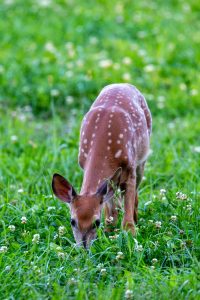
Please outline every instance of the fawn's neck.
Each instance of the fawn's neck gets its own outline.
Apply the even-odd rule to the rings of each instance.
[[[91,157],[89,161],[86,164],[84,168],[84,174],[83,181],[80,194],[86,194],[84,193],[92,194],[96,193],[97,189],[102,182],[103,180],[107,179],[111,175],[113,171],[110,165],[108,160],[101,161],[103,160],[95,157]]]

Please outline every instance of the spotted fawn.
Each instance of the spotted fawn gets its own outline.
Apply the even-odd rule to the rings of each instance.
[[[96,231],[100,224],[102,209],[104,208],[106,227],[110,229],[110,224],[115,225],[117,221],[118,213],[118,209],[121,204],[122,199],[114,200],[114,195],[116,188],[120,189],[123,193],[124,205],[124,214],[122,224],[123,229],[131,231],[133,235],[135,232],[134,224],[137,223],[138,207],[138,188],[142,178],[145,164],[149,151],[149,146],[152,123],[150,112],[144,97],[135,87],[129,84],[112,84],[105,87],[100,93],[88,112],[83,119],[81,128],[79,154],[79,163],[84,172],[83,182],[80,193],[78,195],[74,188],[65,178],[58,174],[53,174],[52,186],[54,194],[63,201],[69,204],[71,215],[71,223],[76,243],[87,248],[96,237]]]

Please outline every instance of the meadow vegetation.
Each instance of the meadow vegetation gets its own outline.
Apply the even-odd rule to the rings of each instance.
[[[152,1],[60,0],[56,1],[46,0],[2,0],[0,4],[0,137],[0,299],[175,299],[200,299],[199,269],[200,247],[199,205],[200,195],[200,65],[200,24],[199,17],[200,5],[196,0],[182,1]],[[153,132],[151,142],[151,154],[146,165],[145,176],[140,189],[139,218],[136,238],[121,230],[120,223],[123,211],[120,212],[118,229],[111,234],[104,233],[103,221],[98,233],[98,238],[88,251],[75,246],[70,224],[69,209],[53,196],[51,188],[52,173],[57,172],[67,177],[79,192],[83,175],[77,163],[80,122],[101,89],[106,85],[115,82],[131,82],[145,95],[153,116]]]

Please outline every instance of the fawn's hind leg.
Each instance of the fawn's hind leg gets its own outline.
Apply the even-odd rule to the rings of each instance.
[[[135,234],[134,219],[134,210],[135,204],[136,186],[136,177],[134,174],[130,174],[125,184],[124,204],[124,217],[122,223],[123,228],[128,231],[130,231],[133,235]]]

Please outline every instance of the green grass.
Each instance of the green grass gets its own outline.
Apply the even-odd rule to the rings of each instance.
[[[199,4],[195,1],[125,1],[50,1],[48,6],[42,8],[39,1],[6,1],[0,3],[0,130],[1,134],[0,153],[0,267],[0,299],[124,299],[128,297],[127,290],[133,291],[130,299],[200,299],[199,269],[200,247],[199,205],[200,201],[200,124],[199,120],[200,106],[199,45],[200,39]],[[115,82],[126,82],[136,85],[146,97],[153,116],[153,133],[151,141],[152,152],[145,170],[145,178],[140,189],[139,220],[136,239],[119,229],[116,239],[112,239],[100,229],[98,233],[98,239],[88,251],[76,248],[70,226],[68,208],[52,196],[51,179],[53,172],[64,174],[79,191],[83,174],[77,163],[80,122],[83,116],[103,86]],[[186,200],[177,198],[176,192],[187,194]],[[39,244],[32,242],[34,234],[40,234]],[[65,233],[59,236],[59,226],[65,226]],[[117,252],[123,252],[123,258],[116,260]],[[20,221],[24,215],[28,219],[25,225]],[[165,195],[160,195],[160,189],[166,189]],[[161,228],[156,228],[156,222],[161,222]],[[118,228],[120,229],[121,212]]]

